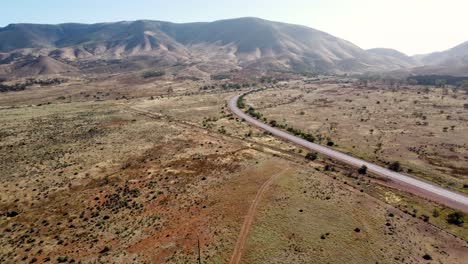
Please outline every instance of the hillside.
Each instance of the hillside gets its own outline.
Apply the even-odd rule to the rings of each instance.
[[[426,65],[436,65],[447,64],[447,62],[457,60],[465,60],[468,56],[468,41],[457,46],[442,52],[435,52],[433,53],[420,56],[420,60]]]
[[[380,48],[376,48],[374,49],[370,49],[366,51],[368,52],[383,57],[390,62],[403,68],[410,68],[412,67],[421,65],[421,64],[418,60],[407,55],[403,53],[393,49]]]
[[[168,22],[143,20],[131,22],[101,23],[88,25],[82,24],[37,25],[33,24],[13,24],[0,29],[0,52],[9,53],[21,50],[23,54],[45,55],[64,62],[80,60],[107,59],[128,59],[137,56],[150,56],[170,63],[207,64],[217,63],[234,67],[251,67],[261,69],[305,71],[333,73],[396,70],[419,65],[410,58],[401,58],[373,51],[368,52],[347,41],[318,30],[302,26],[269,21],[256,18],[241,18],[207,23],[195,23],[177,24]]]
[[[434,74],[468,76],[468,41],[453,48],[440,52],[436,52],[429,54],[412,56],[417,60],[421,61],[424,67],[415,68],[414,72],[418,74]]]

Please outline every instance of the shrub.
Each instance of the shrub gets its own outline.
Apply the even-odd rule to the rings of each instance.
[[[6,213],[6,216],[9,217],[14,217],[18,215],[19,213],[15,211],[10,211]]]
[[[57,262],[59,263],[63,263],[68,261],[68,257],[66,256],[60,256],[57,258]]]
[[[229,79],[230,77],[230,75],[226,74],[218,74],[216,75],[212,75],[210,76],[212,80],[220,80]]]
[[[363,165],[358,169],[358,173],[364,175],[367,173],[367,166]]]
[[[456,225],[462,227],[464,223],[464,213],[459,211],[457,211],[450,213],[447,217],[447,222],[450,224]]]
[[[393,162],[387,167],[391,170],[397,172],[401,171],[401,166],[399,162],[397,161]]]
[[[143,78],[148,79],[146,78],[160,77],[166,74],[165,73],[164,71],[146,71],[148,72],[144,72],[142,76]]]
[[[431,255],[428,254],[424,254],[426,255],[423,255],[423,259],[428,260],[432,260],[432,259]]]
[[[103,254],[109,252],[110,251],[110,247],[109,246],[105,246],[99,253]]]
[[[327,144],[327,146],[331,146],[330,147],[334,146],[334,142],[330,141],[328,141]]]
[[[314,136],[310,134],[306,133],[303,133],[302,135],[301,133],[301,137],[306,140],[310,142],[314,142],[315,140]]]
[[[317,154],[313,152],[309,152],[305,157],[306,159],[312,161],[317,159]]]

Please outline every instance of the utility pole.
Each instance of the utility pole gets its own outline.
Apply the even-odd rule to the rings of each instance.
[[[201,255],[200,244],[200,240],[198,236],[198,263],[201,264],[202,263],[201,260]]]

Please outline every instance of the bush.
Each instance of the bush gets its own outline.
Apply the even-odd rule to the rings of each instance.
[[[397,161],[396,161],[392,163],[387,167],[391,170],[397,172],[401,171],[401,166],[399,162]]]
[[[313,161],[317,159],[317,154],[313,152],[310,152],[304,157],[308,160]]]
[[[212,80],[220,80],[229,79],[230,77],[230,75],[226,74],[218,74],[216,75],[212,75],[210,76]]]
[[[363,165],[358,169],[358,173],[363,175],[367,174],[367,166]]]
[[[327,144],[327,146],[331,146],[330,147],[334,146],[334,142],[330,141],[328,141]]]
[[[99,253],[103,254],[108,252],[112,249],[108,246],[105,246]]]
[[[310,134],[306,133],[302,133],[301,136],[302,138],[310,142],[314,142],[315,140],[314,136]]]
[[[450,224],[456,225],[462,227],[464,223],[464,213],[459,211],[457,211],[450,213],[447,217],[447,222]]]
[[[164,71],[146,71],[148,72],[144,72],[142,76],[143,78],[148,79],[146,78],[160,77],[166,74],[165,73]]]
[[[63,263],[68,261],[68,257],[66,256],[60,256],[57,258],[57,262],[59,263]]]
[[[425,254],[424,256],[423,254],[423,259],[428,260],[432,260],[432,258],[429,254]]]
[[[6,216],[9,217],[14,217],[18,215],[19,213],[15,211],[10,211],[6,213]]]

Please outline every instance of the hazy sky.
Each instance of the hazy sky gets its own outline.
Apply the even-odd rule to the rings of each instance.
[[[410,55],[445,50],[468,40],[468,0],[303,0],[235,0],[229,1],[213,0],[75,0],[1,0],[0,5],[0,27],[12,23],[26,22],[33,23],[46,23],[81,22],[88,23],[143,19],[148,19],[181,22],[210,21],[229,18],[252,16],[272,20],[300,24],[315,28],[350,41],[363,48],[386,47],[397,49]]]

